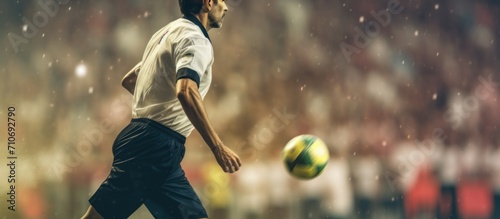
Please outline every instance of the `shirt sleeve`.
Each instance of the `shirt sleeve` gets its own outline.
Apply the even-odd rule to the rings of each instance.
[[[183,78],[188,78],[196,82],[199,88],[201,78],[204,74],[212,61],[213,57],[212,45],[207,39],[185,38],[178,44],[174,55],[176,66],[176,80]]]

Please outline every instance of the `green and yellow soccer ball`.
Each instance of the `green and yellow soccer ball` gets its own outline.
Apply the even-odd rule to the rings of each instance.
[[[285,167],[290,174],[300,179],[311,179],[316,177],[322,173],[328,162],[329,158],[329,152],[325,143],[318,137],[311,135],[300,135],[295,137],[288,142],[282,152],[282,157]]]

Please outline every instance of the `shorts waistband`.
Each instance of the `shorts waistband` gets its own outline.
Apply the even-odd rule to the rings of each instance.
[[[183,144],[185,143],[186,139],[186,137],[175,131],[156,121],[146,118],[134,118],[133,117],[132,122],[136,122],[143,123],[147,125],[150,125],[158,129],[171,137],[172,137],[178,140]]]

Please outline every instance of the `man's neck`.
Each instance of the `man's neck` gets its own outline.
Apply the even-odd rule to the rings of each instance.
[[[182,17],[190,21],[199,27],[203,33],[203,34],[206,38],[210,40],[208,32],[206,27],[209,26],[208,23],[208,15],[206,16],[204,20],[202,15],[197,16],[193,14],[187,14]],[[201,23],[204,21],[205,24]],[[202,19],[200,19],[201,17]]]
[[[196,14],[192,15],[195,16],[201,23],[205,28],[208,32],[211,28],[209,24],[208,17],[208,13],[198,13],[200,14]]]

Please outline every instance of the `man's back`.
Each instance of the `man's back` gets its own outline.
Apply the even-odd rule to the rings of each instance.
[[[213,50],[209,39],[204,35],[202,30],[193,22],[185,18],[180,18],[164,27],[154,34],[150,40],[144,52],[141,69],[138,75],[136,88],[134,93],[133,118],[148,118],[156,121],[186,136],[194,129],[184,112],[180,103],[177,98],[175,85],[178,78],[177,72],[183,68],[188,68],[195,71],[200,79],[199,84],[200,94],[204,97],[208,91],[211,81],[211,66],[213,62]]]

